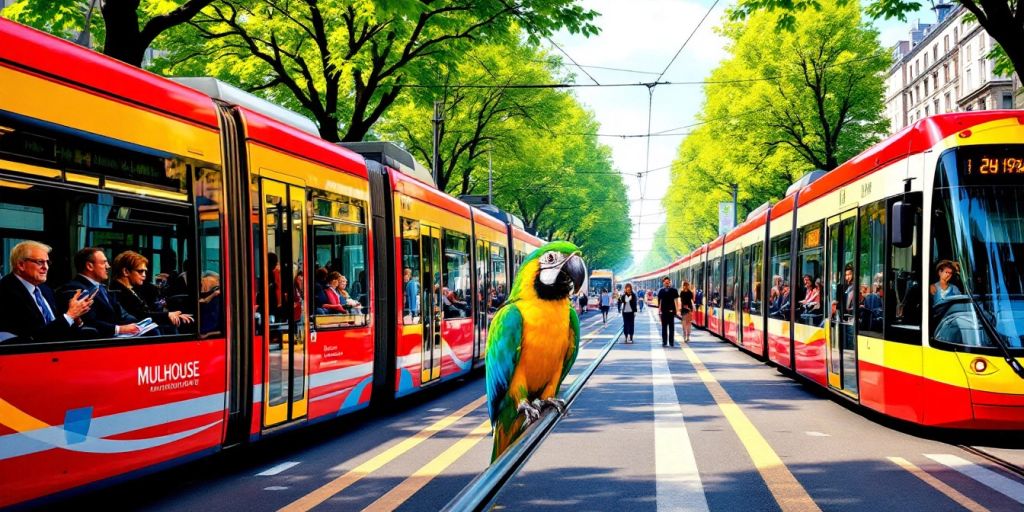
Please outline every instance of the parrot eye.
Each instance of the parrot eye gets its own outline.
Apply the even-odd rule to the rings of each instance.
[[[559,259],[557,254],[553,252],[548,252],[542,256],[542,263],[547,264],[552,264],[557,263],[558,259]]]

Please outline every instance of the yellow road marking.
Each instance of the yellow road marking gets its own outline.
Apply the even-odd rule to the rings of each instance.
[[[363,478],[374,472],[437,433],[447,428],[463,417],[476,409],[485,403],[487,396],[483,396],[388,449],[292,503],[279,510],[283,512],[307,511],[327,500]]]
[[[988,512],[989,509],[976,502],[945,483],[936,478],[905,459],[898,457],[887,457],[890,461],[898,465],[962,506],[966,509],[973,512]]]
[[[753,424],[702,363],[694,351],[684,345],[683,351],[745,447],[759,472],[783,511],[820,511],[820,509],[799,482],[792,474]]]
[[[491,432],[491,425],[489,420],[485,420],[465,437],[429,462],[397,486],[364,509],[364,512],[390,511],[395,510],[473,447]]]

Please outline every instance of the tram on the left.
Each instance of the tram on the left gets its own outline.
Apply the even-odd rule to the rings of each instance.
[[[0,250],[0,506],[38,500],[181,462],[367,407],[371,401],[386,401],[468,373],[483,364],[487,325],[513,276],[516,256],[536,249],[543,241],[510,224],[446,195],[383,150],[374,161],[247,107],[220,100],[6,20],[0,22]],[[94,301],[85,317],[68,310],[76,289]],[[138,336],[146,317],[157,327]]]

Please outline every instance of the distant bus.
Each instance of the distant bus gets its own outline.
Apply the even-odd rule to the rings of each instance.
[[[614,274],[612,270],[604,269],[598,269],[592,271],[590,275],[588,289],[589,300],[588,303],[588,309],[598,309],[600,301],[600,294],[602,290],[614,291],[616,283]]]

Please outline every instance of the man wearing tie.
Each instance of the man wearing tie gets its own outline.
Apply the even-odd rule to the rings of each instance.
[[[45,284],[50,264],[49,256],[50,246],[34,241],[25,241],[18,244],[10,251],[10,263],[13,271],[0,279],[0,298],[5,306],[0,309],[0,333],[7,333],[26,340],[41,341],[66,340],[75,338],[82,323],[81,317],[89,312],[93,299],[80,291],[71,295],[63,313],[57,305],[53,291]]]
[[[74,262],[78,275],[61,288],[62,297],[70,297],[78,293],[95,294],[91,309],[81,318],[85,326],[95,329],[100,337],[109,338],[119,335],[136,335],[140,330],[136,324],[137,320],[122,309],[115,296],[108,291],[105,284],[108,279],[110,266],[107,257],[100,248],[88,247],[76,252]]]

